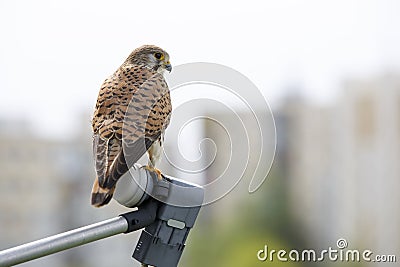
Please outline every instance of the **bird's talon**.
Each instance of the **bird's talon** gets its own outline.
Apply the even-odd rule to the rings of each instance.
[[[161,181],[163,179],[161,171],[157,169],[154,169],[154,171],[157,175],[158,180]]]
[[[149,166],[145,166],[144,168],[149,171],[151,172],[155,172],[157,175],[157,177],[159,181],[163,180],[162,174],[160,170],[156,168]]]

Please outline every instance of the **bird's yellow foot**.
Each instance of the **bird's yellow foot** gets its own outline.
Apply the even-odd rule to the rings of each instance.
[[[163,179],[162,174],[160,170],[154,167],[149,166],[145,166],[144,168],[149,171],[151,172],[155,172],[157,175],[158,180],[161,181]]]

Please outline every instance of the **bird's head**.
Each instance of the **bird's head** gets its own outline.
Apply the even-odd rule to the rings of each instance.
[[[162,73],[166,70],[171,73],[172,67],[170,61],[169,54],[165,51],[157,46],[151,45],[145,45],[136,49],[131,53],[127,59],[124,64],[130,64],[143,65],[160,73]]]

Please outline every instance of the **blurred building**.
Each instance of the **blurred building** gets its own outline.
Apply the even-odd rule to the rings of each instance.
[[[327,239],[330,232],[327,228],[331,227],[333,220],[331,217],[336,215],[329,212],[335,207],[336,203],[330,201],[329,195],[338,188],[329,185],[332,181],[332,162],[333,139],[335,139],[332,132],[333,127],[331,117],[330,119],[331,109],[327,107],[316,106],[309,103],[304,99],[298,96],[294,97],[289,96],[280,109],[276,112],[279,118],[280,124],[278,128],[278,146],[282,148],[280,150],[280,155],[277,159],[281,161],[280,164],[285,168],[284,172],[288,179],[287,187],[291,201],[291,206],[292,212],[299,220],[307,231],[307,236],[313,238],[313,242],[319,242]],[[324,214],[318,214],[323,209]]]
[[[288,195],[290,211],[298,225],[297,231],[303,233],[310,248],[320,249],[335,248],[338,238],[345,238],[348,242],[348,249],[370,249],[376,254],[396,254],[400,249],[400,232],[397,228],[400,224],[400,211],[398,207],[400,196],[397,192],[400,187],[400,76],[388,75],[369,80],[355,80],[344,83],[342,95],[330,105],[315,104],[297,95],[289,95],[274,112],[278,144],[273,170],[279,172]],[[208,114],[212,117],[230,127],[223,129],[211,121],[204,121],[204,138],[210,138],[214,142],[218,152],[212,164],[207,170],[207,182],[212,182],[215,177],[235,177],[240,174],[242,158],[237,161],[230,162],[231,154],[246,153],[249,146],[259,144],[257,138],[257,128],[247,126],[248,134],[246,140],[232,114],[215,111]],[[245,177],[228,195],[206,209],[213,220],[209,222],[221,225],[238,215],[244,206],[239,203],[251,203],[247,193],[248,177]],[[263,187],[271,187],[273,181],[267,180]],[[251,114],[240,114],[246,122]],[[254,168],[254,158],[250,157],[249,165]],[[265,202],[265,208],[269,207],[270,203]],[[229,130],[229,137],[224,130]],[[277,201],[285,201],[284,197]],[[231,142],[236,148],[230,147]],[[377,262],[373,266],[380,266]]]
[[[1,249],[23,242],[28,241],[60,231],[60,220],[63,214],[58,214],[58,210],[62,210],[62,198],[59,197],[65,193],[63,189],[66,182],[64,173],[60,171],[60,165],[57,159],[64,157],[63,153],[62,145],[52,141],[42,140],[32,137],[26,130],[26,128],[16,125],[12,134],[1,135],[0,140],[0,193],[1,197],[0,206],[0,245]],[[56,266],[61,266],[58,261],[50,261],[51,265]],[[8,132],[13,127],[7,127]]]
[[[213,205],[214,219],[221,222],[220,218],[228,218],[233,217],[237,214],[239,206],[246,203],[253,196],[249,192],[249,184],[254,175],[266,176],[272,164],[275,146],[275,138],[274,134],[275,130],[272,116],[267,116],[268,120],[264,124],[260,126],[253,112],[241,111],[232,112],[232,110],[223,111],[219,110],[212,112],[208,110],[207,117],[212,118],[204,121],[204,138],[213,142],[214,146],[209,147],[210,150],[205,150],[206,154],[216,154],[206,170],[206,183],[209,187],[208,191],[210,195],[214,195],[217,202]],[[265,162],[260,162],[262,152],[264,153]],[[262,126],[264,131],[264,137],[259,129]]]
[[[90,197],[91,185],[95,176],[92,159],[91,144],[91,135],[88,121],[86,116],[79,128],[82,129],[76,137],[70,140],[51,140],[39,137],[30,132],[26,122],[10,121],[1,121],[0,131],[0,250],[62,232],[113,217],[128,210],[122,208],[113,201],[110,205],[101,209],[96,209],[90,206]],[[112,266],[116,265],[135,266],[141,266],[130,258],[139,233],[107,239],[77,248],[23,264],[28,267],[45,266]],[[110,258],[110,250],[113,256]]]
[[[400,251],[400,233],[398,229],[400,222],[400,211],[397,204],[400,203],[400,196],[397,192],[400,187],[400,76],[387,76],[364,81],[350,81],[344,84],[344,92],[335,104],[329,107],[322,107],[298,98],[288,98],[278,112],[285,118],[285,142],[286,148],[285,157],[292,201],[291,207],[306,230],[311,243],[322,247],[335,246],[336,239],[343,238],[347,239],[350,248],[368,248],[377,253],[393,254]]]

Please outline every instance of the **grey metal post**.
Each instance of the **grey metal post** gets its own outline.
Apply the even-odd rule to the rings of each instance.
[[[126,232],[128,228],[128,221],[123,217],[118,215],[118,217],[107,220],[79,228],[32,242],[8,249],[0,251],[0,266],[3,267],[19,264],[30,260],[49,255],[57,252],[75,247],[118,234]]]

